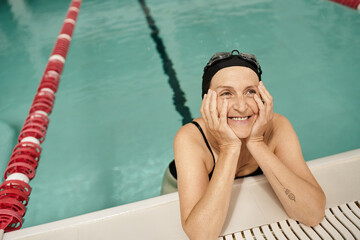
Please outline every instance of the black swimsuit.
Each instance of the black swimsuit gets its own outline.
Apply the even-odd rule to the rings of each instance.
[[[193,121],[191,122],[195,125],[196,125],[202,135],[207,146],[213,158],[214,164],[212,171],[209,174],[209,180],[211,179],[213,172],[215,168],[215,158],[211,148],[201,127],[197,122]],[[176,167],[174,159],[169,165],[169,169],[174,178],[177,179],[177,174]],[[236,177],[235,179],[241,178],[249,176],[254,176],[262,174],[264,174],[259,166],[253,173],[244,176]]]

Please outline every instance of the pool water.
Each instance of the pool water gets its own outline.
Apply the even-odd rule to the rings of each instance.
[[[292,123],[299,137],[305,159],[309,160],[350,150],[360,148],[360,65],[360,17],[359,12],[325,0],[279,1],[264,0],[222,1],[209,0],[183,1],[150,0],[146,1],[114,0],[83,0],[55,103],[36,177],[31,181],[32,191],[23,227],[32,226],[153,197],[159,195],[163,172],[173,158],[172,141],[175,134],[182,124],[198,116],[201,103],[201,79],[203,67],[214,52],[236,49],[256,54],[263,68],[263,81],[274,98],[275,112],[285,115]],[[5,0],[0,3],[0,173],[4,171],[35,94],[44,69],[71,1],[23,0]],[[150,11],[152,23],[150,27],[142,8],[145,4]],[[151,34],[155,28],[159,32]]]

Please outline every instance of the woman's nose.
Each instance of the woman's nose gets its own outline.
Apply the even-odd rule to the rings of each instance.
[[[235,99],[233,106],[235,110],[239,111],[239,113],[243,113],[247,110],[247,106],[248,107],[246,102],[244,98],[245,97],[239,97]]]

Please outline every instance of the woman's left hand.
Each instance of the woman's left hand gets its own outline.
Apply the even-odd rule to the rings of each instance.
[[[260,93],[261,99],[258,95],[254,95],[254,99],[256,102],[259,109],[259,111],[257,115],[250,135],[247,140],[247,142],[262,141],[263,141],[263,136],[266,129],[267,125],[272,119],[274,114],[273,111],[273,98],[265,87],[261,80],[258,87]]]

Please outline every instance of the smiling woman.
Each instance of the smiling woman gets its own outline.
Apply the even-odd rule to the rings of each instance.
[[[175,187],[178,186],[182,227],[190,239],[216,239],[220,233],[228,211],[232,186],[234,179],[263,173],[267,178],[289,217],[311,226],[317,225],[322,219],[324,214],[326,198],[321,188],[305,163],[297,136],[290,123],[285,117],[273,112],[273,99],[261,80],[261,68],[255,56],[250,54],[240,53],[236,50],[230,52],[216,53],[210,60],[204,69],[203,80],[203,100],[200,111],[202,117],[195,119],[192,123],[184,125],[177,133],[174,140],[174,149],[175,163],[170,164],[172,167],[164,177],[164,187],[171,181]]]
[[[223,68],[216,73],[212,79],[210,89],[214,89],[220,104],[217,105],[217,111],[221,113],[220,103],[221,106],[227,102],[232,106],[227,113],[228,124],[239,139],[248,137],[255,122],[259,110],[255,99],[258,95],[258,86],[259,82],[258,77],[252,69],[240,66],[233,66],[231,67]]]

